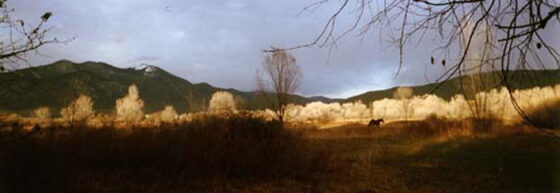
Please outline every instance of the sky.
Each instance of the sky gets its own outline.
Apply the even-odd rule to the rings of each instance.
[[[312,12],[302,12],[303,8],[317,0],[250,1],[245,0],[39,0],[9,0],[8,5],[16,10],[11,17],[21,18],[31,23],[38,22],[41,15],[47,11],[54,12],[48,24],[51,30],[48,36],[60,39],[74,39],[66,43],[48,45],[40,49],[38,54],[27,55],[32,65],[41,65],[64,59],[76,62],[99,61],[123,68],[136,66],[143,63],[154,65],[192,82],[206,82],[217,87],[238,89],[245,91],[256,90],[255,71],[262,65],[265,55],[262,51],[272,46],[281,47],[297,46],[312,41],[320,31],[330,15],[339,4],[335,3],[326,4]],[[403,67],[398,75],[396,74],[399,61],[398,48],[374,30],[365,36],[359,36],[355,33],[343,38],[334,49],[322,48],[305,48],[289,51],[297,60],[297,64],[302,70],[303,78],[297,93],[306,96],[323,96],[341,98],[353,96],[367,91],[383,89],[401,85],[418,85],[433,81],[446,68],[439,65],[430,65],[429,58],[435,45],[428,41],[407,47]],[[342,28],[351,24],[354,14],[350,12],[342,15],[338,23]]]

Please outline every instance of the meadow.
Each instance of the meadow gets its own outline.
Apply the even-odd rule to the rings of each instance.
[[[5,192],[556,192],[560,190],[560,140],[529,126],[520,124],[510,125],[496,122],[485,129],[476,129],[469,120],[455,121],[433,116],[423,121],[394,121],[377,128],[357,123],[326,129],[318,129],[312,125],[291,124],[282,130],[277,122],[256,118],[241,113],[228,116],[205,116],[183,124],[165,124],[155,128],[133,128],[128,130],[109,128],[89,128],[85,125],[76,125],[73,129],[56,124],[32,134],[18,129],[1,132],[0,191]]]
[[[536,124],[531,124],[520,119],[506,119],[505,109],[487,108],[483,117],[468,113],[470,101],[460,99],[464,102],[436,100],[429,96],[375,101],[371,108],[356,103],[338,104],[311,103],[304,106],[290,106],[286,123],[282,124],[274,118],[272,110],[250,111],[239,108],[231,94],[224,92],[214,94],[207,111],[179,115],[171,105],[161,111],[145,115],[142,111],[143,102],[139,97],[137,89],[131,85],[129,95],[117,100],[116,112],[111,114],[95,113],[92,108],[93,101],[87,96],[81,96],[60,112],[60,117],[53,117],[47,107],[40,107],[29,117],[12,114],[0,116],[0,192],[556,192],[560,191],[560,142],[557,117],[560,107],[556,96],[559,86],[516,91],[519,96],[533,97],[521,105],[533,104],[527,114]],[[368,118],[391,112],[378,109],[393,110],[395,114],[378,127],[367,125]],[[503,97],[498,91],[477,94],[495,99]],[[448,109],[463,107],[459,116]],[[404,111],[403,104],[410,105],[411,111]],[[538,98],[526,93],[541,93]]]

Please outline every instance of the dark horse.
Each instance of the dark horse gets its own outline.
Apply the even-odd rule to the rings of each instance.
[[[379,119],[373,119],[369,122],[368,127],[375,126],[377,126],[379,129],[380,124],[384,122],[383,118]]]

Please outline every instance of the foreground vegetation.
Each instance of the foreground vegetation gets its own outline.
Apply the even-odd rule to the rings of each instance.
[[[118,130],[110,128],[92,129],[77,126],[73,129],[56,127],[22,132],[16,125],[9,131],[4,131],[0,137],[0,192],[166,192],[194,190],[209,190],[220,187],[213,184],[217,178],[219,182],[225,182],[230,179],[253,182],[277,179],[294,179],[300,181],[309,181],[330,169],[326,166],[330,159],[318,149],[310,147],[309,143],[294,134],[280,129],[278,122],[269,122],[242,115],[226,117],[204,117],[182,125],[164,125],[160,128],[132,128],[128,130]]]
[[[560,190],[560,141],[524,125],[506,125],[493,122],[482,127],[473,124],[473,120],[453,121],[432,117],[426,121],[392,122],[377,128],[369,128],[361,124],[350,124],[321,131],[304,125],[293,125],[281,130],[276,123],[238,114],[227,117],[206,116],[183,124],[165,124],[157,128],[136,128],[116,130],[111,128],[89,129],[78,127],[71,129],[55,125],[37,132],[14,129],[1,132],[0,143],[0,192],[315,192],[556,192]]]
[[[534,132],[533,128],[517,125],[498,125],[493,129],[484,129],[476,131],[469,127],[475,126],[468,122],[447,122],[440,120],[428,120],[415,122],[394,122],[373,131],[367,129],[362,125],[349,125],[309,134],[317,146],[332,150],[337,167],[345,168],[344,172],[324,178],[329,182],[320,189],[326,192],[424,192],[428,193],[439,192],[558,192],[560,188],[558,181],[560,177],[560,140],[544,133]],[[459,124],[464,129],[458,128]]]

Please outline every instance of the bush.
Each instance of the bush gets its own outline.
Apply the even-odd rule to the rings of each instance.
[[[459,120],[451,119],[446,118],[435,114],[432,114],[427,116],[427,118],[423,121],[427,124],[421,129],[417,128],[419,127],[411,128],[421,131],[426,135],[423,136],[431,136],[452,138],[459,137],[480,137],[489,134],[493,134],[502,133],[506,129],[503,123],[502,120],[492,117],[483,117],[481,118],[471,117]],[[512,130],[510,128],[506,128],[509,130]]]
[[[166,182],[155,186],[163,186],[171,184],[187,186],[201,180],[219,177],[256,180],[267,180],[279,178],[293,178],[301,180],[310,180],[328,170],[329,154],[315,149],[298,135],[279,128],[279,123],[266,121],[242,114],[226,118],[213,116],[199,117],[188,123],[174,128],[152,128],[125,130],[116,130],[111,128],[80,130],[69,132],[47,134],[41,138],[23,138],[0,147],[0,172],[0,192],[75,192],[83,189],[92,191],[102,187],[109,192],[117,192],[119,186],[125,184],[136,188],[147,183]],[[63,132],[57,129],[49,132]],[[0,136],[0,140],[8,139]]]
[[[211,99],[209,103],[209,109],[208,107],[209,112],[216,114],[227,114],[231,113],[236,112],[236,101],[231,93],[223,91],[218,91],[213,94]]]
[[[174,122],[178,116],[176,111],[175,110],[173,106],[169,105],[167,105],[161,112],[160,117],[161,121],[168,123]]]
[[[95,113],[93,109],[93,103],[92,99],[88,96],[84,95],[80,95],[76,100],[71,103],[66,107],[62,109],[61,109],[60,113],[63,119],[70,122],[81,122],[86,120],[94,116]]]
[[[51,113],[49,108],[43,106],[38,108],[33,111],[33,117],[36,118],[41,121],[46,121],[50,119],[51,117]]]
[[[540,128],[551,129],[556,129],[560,128],[560,99],[556,99],[552,100],[545,101],[541,103],[527,112],[527,115],[533,125]]]

